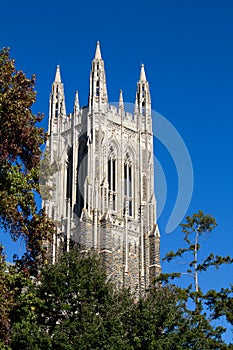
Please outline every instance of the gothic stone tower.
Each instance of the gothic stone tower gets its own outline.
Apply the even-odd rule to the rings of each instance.
[[[151,102],[149,87],[143,64],[141,68],[140,77],[137,86],[134,114],[130,114],[124,110],[122,91],[120,91],[118,108],[108,104],[108,100],[104,62],[101,56],[100,46],[98,41],[90,75],[90,87],[88,107],[79,108],[78,92],[76,92],[73,114],[66,114],[64,90],[58,65],[50,99],[48,139],[47,147],[51,163],[57,159],[61,166],[54,176],[53,181],[55,185],[50,199],[44,200],[45,211],[58,223],[58,232],[53,236],[52,259],[54,264],[61,244],[68,251],[74,242],[78,243],[84,250],[94,248],[100,255],[109,277],[121,286],[130,286],[140,291],[146,290],[160,271],[160,235],[156,219],[156,203],[154,192],[153,140],[152,131]]]

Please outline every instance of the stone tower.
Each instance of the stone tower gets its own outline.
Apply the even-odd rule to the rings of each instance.
[[[60,165],[59,169],[53,176],[54,185],[50,198],[44,201],[44,206],[48,215],[58,223],[58,229],[53,238],[52,259],[54,264],[61,246],[68,251],[75,241],[83,250],[94,248],[100,255],[109,277],[121,286],[130,286],[140,291],[146,290],[160,271],[160,235],[156,219],[156,202],[154,192],[153,142],[150,91],[143,64],[141,67],[140,78],[137,85],[134,113],[130,114],[124,110],[124,104],[121,90],[117,107],[108,104],[106,77],[104,63],[101,54],[99,42],[97,42],[95,56],[93,60],[90,75],[90,88],[88,106],[80,109],[78,94],[76,91],[73,113],[66,114],[64,89],[58,65],[50,98],[49,123],[48,131],[49,137],[47,144],[50,162],[57,160]]]

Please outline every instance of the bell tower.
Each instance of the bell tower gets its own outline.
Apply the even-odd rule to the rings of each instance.
[[[66,115],[64,89],[61,81],[60,68],[57,67],[50,100],[49,137],[48,143],[51,161],[57,158],[62,163],[54,177],[54,188],[51,198],[43,201],[48,214],[56,219],[58,231],[54,238],[53,249],[53,263],[56,259],[59,249],[69,250],[72,244],[77,244],[84,250],[95,249],[99,254],[109,277],[119,286],[131,287],[139,292],[143,292],[153,283],[154,279],[160,272],[160,235],[156,219],[156,202],[154,192],[154,167],[153,142],[150,93],[144,65],[142,65],[138,82],[136,86],[136,96],[133,115],[125,110],[122,90],[120,90],[118,107],[111,105],[108,101],[106,75],[99,42],[97,42],[94,58],[91,65],[89,98],[87,107],[80,107],[78,93],[76,91],[73,113]]]

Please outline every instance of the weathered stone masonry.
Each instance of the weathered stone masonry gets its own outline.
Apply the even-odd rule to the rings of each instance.
[[[57,68],[50,98],[49,123],[48,132],[49,136],[47,147],[51,163],[55,160],[59,160],[60,167],[53,177],[54,187],[50,199],[44,200],[44,204],[47,214],[59,223],[57,233],[53,236],[52,258],[53,264],[56,260],[61,242],[65,242],[65,250],[69,250],[72,242],[77,242],[84,250],[93,248],[100,254],[109,277],[119,285],[130,286],[140,291],[145,290],[153,281],[160,271],[160,235],[156,219],[156,203],[154,191],[153,137],[152,132],[151,105],[150,92],[143,64],[141,67],[140,78],[137,85],[134,113],[130,115],[125,109],[121,90],[118,107],[109,105],[107,93],[106,76],[99,43],[97,43],[95,56],[92,62],[90,77],[90,88],[88,106],[84,108],[79,107],[78,91],[76,93],[73,113],[66,114],[64,88],[61,78],[59,65]]]

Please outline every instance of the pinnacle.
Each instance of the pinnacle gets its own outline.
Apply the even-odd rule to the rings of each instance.
[[[143,63],[141,66],[140,79],[140,81],[146,81],[146,77],[144,65]]]
[[[125,106],[124,105],[123,98],[123,94],[121,89],[120,91],[119,98],[119,102],[118,106],[121,107]]]
[[[119,98],[119,102],[123,102],[123,94],[121,89],[120,91]]]
[[[79,100],[78,91],[76,91],[75,94],[74,110],[74,112],[78,112],[79,110]]]
[[[56,70],[55,78],[55,82],[61,82],[60,67],[61,66],[57,65]]]
[[[102,59],[101,54],[100,47],[100,43],[101,42],[97,41],[96,46],[95,59]]]

